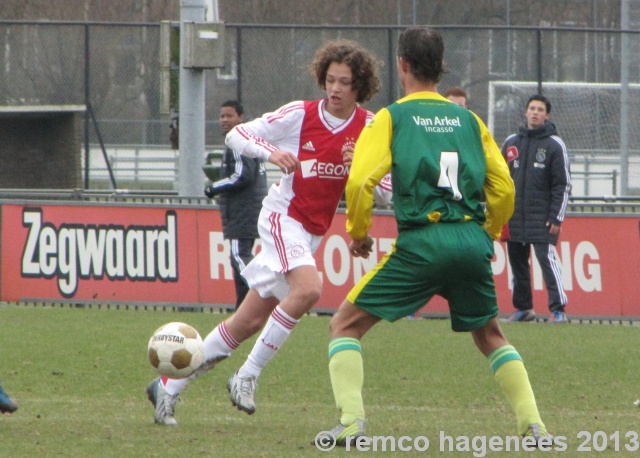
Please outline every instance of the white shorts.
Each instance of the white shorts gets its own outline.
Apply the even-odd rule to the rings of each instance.
[[[258,221],[258,230],[262,245],[261,250],[256,256],[242,271],[242,275],[246,280],[249,286],[257,291],[262,298],[275,297],[280,301],[289,294],[289,287],[284,274],[297,267],[304,266],[317,267],[313,255],[322,241],[322,236],[314,235],[305,230],[299,222],[290,217],[263,208],[260,213]]]

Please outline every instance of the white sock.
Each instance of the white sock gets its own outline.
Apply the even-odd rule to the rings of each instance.
[[[243,366],[238,371],[238,375],[251,375],[257,378],[260,376],[262,370],[276,354],[289,336],[294,327],[299,321],[288,316],[278,305],[272,313],[262,332],[258,338],[251,352]]]
[[[162,382],[167,393],[173,396],[182,392],[188,385],[192,381],[212,368],[218,361],[231,355],[232,351],[238,347],[239,343],[231,336],[226,328],[225,321],[220,324],[204,338],[204,363],[198,371],[189,377],[181,379],[170,379],[162,377]]]
[[[178,395],[180,393],[186,388],[190,381],[190,377],[185,378],[181,379],[171,379],[166,377],[162,377],[161,380],[164,386],[166,393],[172,396]]]
[[[233,350],[237,348],[239,344],[228,331],[226,327],[226,322],[223,322],[208,334],[204,340],[204,349],[205,347],[204,357],[205,361],[230,356]]]

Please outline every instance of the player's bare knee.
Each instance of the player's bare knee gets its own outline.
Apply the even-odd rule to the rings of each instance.
[[[345,327],[345,323],[341,318],[338,311],[331,319],[329,327],[332,338],[339,336],[344,331]]]
[[[320,284],[315,287],[311,288],[305,292],[305,295],[308,302],[311,303],[315,304],[320,298],[322,290],[322,285]]]
[[[475,343],[479,350],[486,356],[499,347],[509,344],[500,327],[497,321],[494,319],[481,328],[471,332]]]
[[[305,285],[297,288],[290,293],[293,299],[295,299],[297,302],[309,304],[310,307],[314,305],[319,300],[322,290],[322,283],[316,283],[318,284]]]
[[[340,310],[332,317],[330,324],[330,332],[332,338],[339,337],[346,337],[361,338],[363,333],[361,329],[362,323],[352,315],[343,313],[341,313]]]
[[[239,341],[242,341],[260,331],[268,319],[268,315],[264,317],[261,315],[253,315],[241,314],[243,315],[236,314],[227,323],[227,327],[235,339]]]

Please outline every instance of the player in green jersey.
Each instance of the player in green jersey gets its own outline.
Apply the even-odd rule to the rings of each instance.
[[[363,365],[360,338],[381,319],[394,321],[416,311],[437,294],[448,300],[453,331],[470,332],[480,352],[487,357],[495,377],[516,414],[518,434],[535,437],[534,442],[548,435],[540,416],[526,370],[519,354],[503,335],[497,320],[498,311],[491,262],[494,252],[492,239],[499,238],[502,226],[512,215],[514,203],[514,188],[506,163],[486,126],[476,115],[439,95],[436,86],[442,76],[444,46],[441,35],[432,29],[409,28],[400,35],[398,46],[398,73],[406,96],[378,112],[372,123],[363,130],[357,142],[346,191],[347,209],[347,230],[352,239],[350,250],[354,256],[368,258],[373,242],[369,234],[374,187],[391,168],[394,208],[399,233],[394,248],[352,289],[332,320],[329,348],[331,384],[341,416],[339,425],[317,441],[335,440],[340,446],[364,434],[365,415],[362,397]]]

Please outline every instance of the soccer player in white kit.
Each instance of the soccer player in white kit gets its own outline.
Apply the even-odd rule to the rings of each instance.
[[[282,180],[272,185],[265,200],[257,225],[263,248],[242,272],[250,287],[250,291],[234,314],[205,337],[205,363],[193,376],[178,380],[162,378],[154,380],[147,388],[147,395],[155,407],[155,423],[175,426],[174,410],[177,397],[189,382],[213,367],[219,361],[226,358],[245,340],[263,329],[246,361],[227,383],[233,405],[250,414],[255,412],[255,396],[256,382],[262,370],[282,346],[301,317],[312,308],[320,297],[322,284],[313,255],[330,226],[345,188],[355,143],[361,131],[373,118],[373,114],[359,106],[378,92],[380,85],[376,72],[378,61],[357,43],[349,40],[336,40],[328,43],[317,51],[310,69],[319,86],[326,91],[326,97],[315,101],[295,101],[252,121],[237,126],[226,135],[226,145],[244,155],[268,160],[283,172]]]

